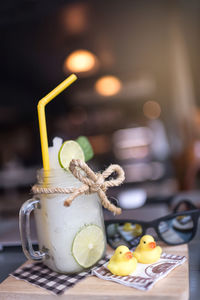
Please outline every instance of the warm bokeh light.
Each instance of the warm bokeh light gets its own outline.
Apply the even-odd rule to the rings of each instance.
[[[75,72],[76,73],[87,72],[93,70],[97,65],[97,59],[94,54],[89,51],[85,50],[77,50],[73,52],[65,59],[64,66],[65,71]]]
[[[69,5],[68,5],[62,10],[60,15],[61,21],[65,30],[66,30],[68,34],[75,35],[81,34],[82,33],[87,30],[88,26],[89,16],[88,17],[89,11],[88,4],[84,3],[73,3]]]
[[[153,120],[154,119],[160,118],[159,117],[161,113],[161,108],[159,103],[155,101],[148,101],[144,103],[143,108],[143,112],[146,117]]]
[[[95,84],[95,89],[100,95],[105,96],[111,96],[116,94],[120,91],[121,87],[121,83],[119,79],[117,77],[113,76],[104,76],[97,80]]]

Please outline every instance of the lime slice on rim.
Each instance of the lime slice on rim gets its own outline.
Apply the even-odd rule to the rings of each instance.
[[[81,137],[78,137],[76,141],[81,147],[84,153],[85,159],[85,161],[87,161],[91,159],[94,155],[94,153],[91,145],[87,137],[83,136],[79,136]]]
[[[59,163],[61,167],[67,170],[68,170],[69,166],[70,163],[72,159],[79,159],[83,161],[85,161],[84,153],[82,149],[78,143],[72,140],[68,140],[63,143],[59,151],[58,156]]]
[[[89,268],[93,265],[101,258],[104,251],[105,247],[104,235],[102,230],[99,226],[95,225],[88,225],[84,227],[76,234],[76,235],[73,241],[72,248],[72,254],[77,263],[81,266],[85,268]]]

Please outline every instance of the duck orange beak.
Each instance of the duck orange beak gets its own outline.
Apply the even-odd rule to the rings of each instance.
[[[128,259],[131,259],[133,256],[132,252],[130,251],[125,253],[125,257]]]
[[[156,242],[150,242],[149,245],[149,247],[153,249],[154,248],[156,247]]]

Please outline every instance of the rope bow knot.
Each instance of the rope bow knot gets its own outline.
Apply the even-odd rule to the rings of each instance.
[[[82,193],[88,194],[97,192],[101,201],[102,205],[109,210],[117,214],[121,214],[121,209],[112,204],[108,199],[106,195],[106,190],[107,192],[108,187],[118,186],[123,182],[125,178],[123,169],[118,165],[111,165],[102,173],[96,173],[91,170],[87,164],[80,160],[72,160],[70,163],[69,169],[76,178],[84,184],[65,201],[64,205],[70,205],[73,200],[79,195],[84,194]],[[117,176],[115,179],[106,180],[112,173],[116,172]]]
[[[73,159],[70,163],[69,169],[74,176],[76,178],[84,184],[78,188],[42,188],[37,186],[33,186],[32,191],[37,194],[39,193],[52,194],[57,193],[68,194],[72,194],[65,200],[64,205],[66,206],[70,206],[73,200],[80,195],[85,194],[98,193],[100,199],[103,206],[109,210],[116,214],[121,214],[121,208],[117,207],[109,201],[106,195],[106,192],[109,187],[118,186],[123,182],[125,178],[123,169],[118,165],[111,165],[102,173],[96,173],[91,170],[87,164],[80,160]],[[115,172],[117,176],[115,179],[108,179],[109,176]]]

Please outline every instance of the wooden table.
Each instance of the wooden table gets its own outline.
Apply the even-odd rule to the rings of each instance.
[[[107,281],[94,277],[89,277],[80,282],[76,285],[68,290],[61,296],[55,296],[47,291],[35,286],[21,280],[18,280],[10,276],[0,284],[0,300],[43,300],[47,299],[74,300],[78,299],[85,300],[134,300],[175,300],[188,300],[189,298],[188,262],[188,259],[183,265],[179,266],[169,273],[169,275],[165,278],[156,283],[154,287],[151,290],[144,292],[112,282]],[[181,246],[171,247],[163,247],[164,252],[173,254],[184,255],[188,258],[188,248],[186,244]]]

